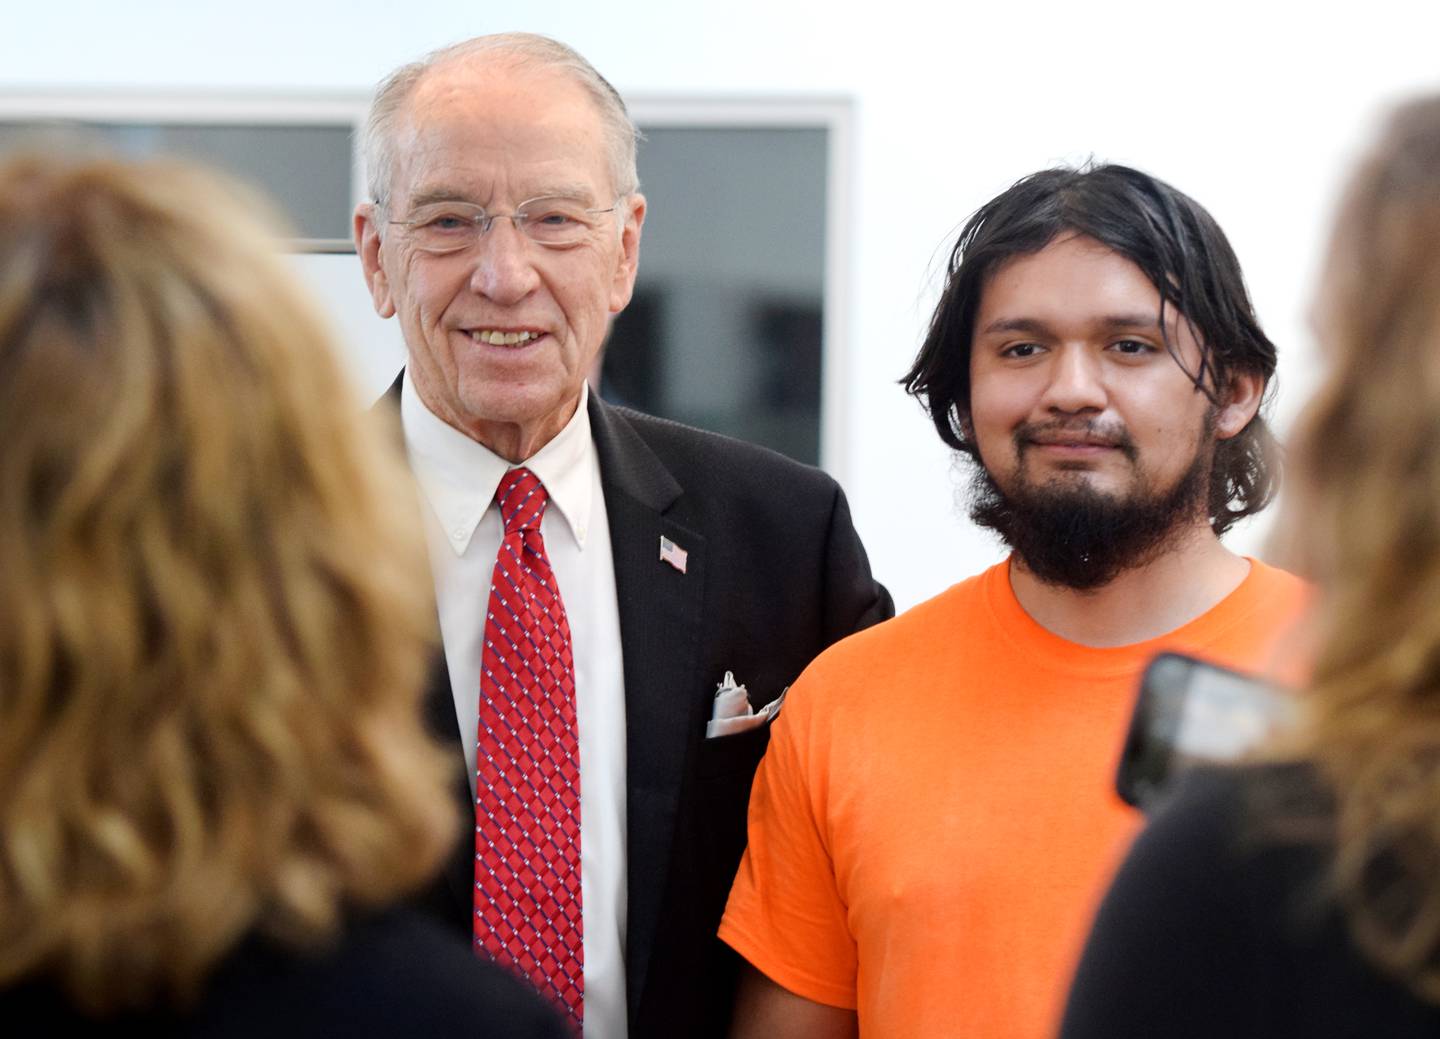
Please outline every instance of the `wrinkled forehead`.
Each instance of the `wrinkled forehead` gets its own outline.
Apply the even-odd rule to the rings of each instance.
[[[417,84],[397,125],[393,195],[397,198],[448,191],[461,195],[499,193],[532,197],[543,194],[591,194],[597,202],[612,192],[604,124],[599,108],[582,85],[562,70],[531,67],[511,59],[495,58],[435,69]]]

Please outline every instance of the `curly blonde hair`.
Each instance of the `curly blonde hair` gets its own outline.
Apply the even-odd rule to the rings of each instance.
[[[1312,686],[1298,751],[1318,764],[1336,800],[1337,878],[1354,939],[1373,960],[1429,1001],[1440,1002],[1440,96],[1403,106],[1353,180],[1337,223],[1314,317],[1330,366],[1325,382],[1301,419],[1292,446],[1287,531],[1301,562],[1324,586]]]
[[[90,1013],[194,997],[211,967],[249,932],[306,945],[333,935],[344,910],[384,903],[419,885],[433,872],[455,831],[445,759],[424,733],[417,704],[433,641],[434,615],[424,552],[396,433],[360,412],[319,319],[242,189],[184,165],[28,157],[0,166],[0,929],[0,986],[45,975]]]

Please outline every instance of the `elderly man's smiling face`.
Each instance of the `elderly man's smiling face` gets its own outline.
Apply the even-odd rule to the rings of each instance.
[[[487,233],[465,249],[441,254],[426,252],[403,224],[423,205],[440,200],[480,205],[488,213],[509,215],[528,200],[552,196],[571,200],[594,211],[618,204],[601,112],[584,87],[564,73],[497,55],[434,68],[416,87],[399,122],[387,212],[362,205],[356,216],[357,242],[378,314],[398,315],[409,353],[408,374],[422,400],[440,418],[513,462],[529,457],[563,428],[579,402],[581,387],[604,341],[610,316],[627,306],[633,289],[645,202],[637,193],[620,199],[616,211],[595,216],[593,229],[577,242],[554,248],[531,240],[510,219],[496,219]]]

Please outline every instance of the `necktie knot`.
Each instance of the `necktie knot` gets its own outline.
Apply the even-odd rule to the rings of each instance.
[[[548,503],[548,494],[538,477],[526,467],[507,470],[497,489],[495,499],[500,510],[506,536],[520,531],[539,530],[544,512]]]

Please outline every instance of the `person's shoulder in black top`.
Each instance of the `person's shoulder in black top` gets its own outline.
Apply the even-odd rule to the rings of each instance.
[[[182,1015],[153,1011],[94,1021],[76,1013],[52,987],[38,983],[0,994],[0,1020],[28,1022],[42,1034],[137,1034],[215,1039],[297,1036],[415,1036],[511,1039],[565,1039],[570,1035],[558,1015],[522,981],[497,966],[481,960],[443,928],[411,910],[394,910],[353,921],[334,944],[305,954],[252,936],[217,968],[197,1006]]]
[[[1197,770],[1186,779],[1137,840],[1103,902],[1074,981],[1061,1031],[1062,1039],[1226,1037],[1396,1037],[1440,1035],[1440,1008],[1424,1003],[1396,981],[1376,971],[1353,947],[1330,885],[1329,803],[1311,771],[1303,766],[1279,765],[1230,770]]]

